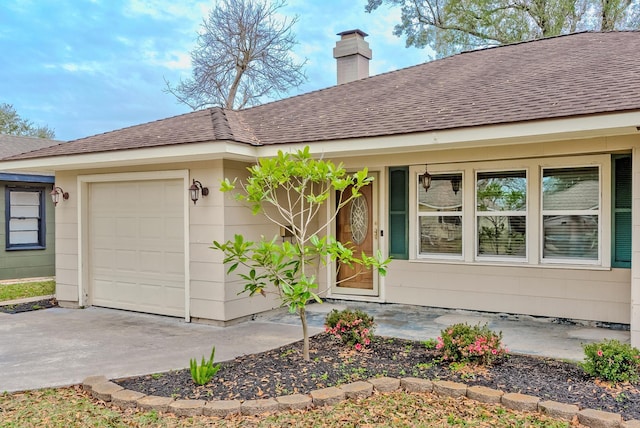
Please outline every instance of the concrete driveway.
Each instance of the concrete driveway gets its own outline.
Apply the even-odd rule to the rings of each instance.
[[[222,361],[246,354],[272,349],[301,339],[302,334],[300,326],[269,322],[251,321],[228,327],[219,327],[185,322],[180,319],[93,307],[82,310],[55,308],[11,315],[0,313],[0,393],[75,384],[92,375],[104,375],[108,378],[126,377],[188,367],[190,358],[209,357],[212,346],[216,346],[215,361]],[[321,330],[313,327],[311,335]]]

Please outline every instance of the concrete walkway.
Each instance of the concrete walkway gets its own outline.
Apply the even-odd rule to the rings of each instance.
[[[227,327],[219,327],[185,322],[180,319],[99,308],[77,309],[52,308],[38,311],[9,315],[0,313],[0,393],[75,384],[92,375],[104,375],[109,378],[126,377],[188,367],[190,358],[208,357],[212,346],[216,346],[216,361],[224,361],[242,355],[272,349],[301,339],[301,330],[298,317],[281,308],[259,316],[254,320]],[[327,302],[309,305],[308,316],[311,335],[323,331],[324,318],[331,309],[348,307],[363,310],[374,316],[378,326],[375,334],[421,340],[437,337],[444,327],[458,322],[487,323],[491,329],[503,331],[506,347],[515,352],[577,360],[582,360],[582,343],[611,337],[629,343],[629,332],[581,325],[557,324],[550,320],[460,311],[448,311],[405,305],[379,304],[348,302]]]
[[[311,326],[322,328],[327,313],[334,309],[360,309],[374,317],[377,326],[375,331],[376,335],[397,337],[415,340],[424,340],[438,337],[444,328],[455,323],[486,324],[494,331],[502,331],[504,344],[512,352],[578,361],[584,359],[582,344],[607,339],[616,339],[624,343],[630,343],[630,334],[628,330],[595,327],[589,323],[579,324],[557,319],[518,315],[496,314],[459,310],[449,310],[397,304],[383,304],[356,302],[328,301],[321,304],[309,304],[307,317]],[[277,323],[294,324],[299,323],[298,317],[283,310],[277,310],[260,316],[257,320]]]

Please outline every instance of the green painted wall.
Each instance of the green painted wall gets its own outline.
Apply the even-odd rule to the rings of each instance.
[[[0,235],[0,280],[5,279],[11,279],[35,277],[55,276],[55,224],[54,207],[48,193],[53,189],[51,184],[22,183],[16,182],[0,182],[1,187],[0,196],[0,216],[1,220]],[[45,212],[46,228],[45,249],[33,250],[18,250],[6,251],[6,239],[5,218],[6,214],[5,205],[5,188],[8,184],[9,186],[32,187],[44,187]]]

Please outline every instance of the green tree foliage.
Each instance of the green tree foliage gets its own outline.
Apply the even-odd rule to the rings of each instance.
[[[444,57],[464,50],[536,39],[585,30],[608,31],[640,28],[640,1],[635,0],[375,0],[368,0],[365,10],[371,12],[384,4],[401,8],[401,22],[395,26],[394,35],[406,37],[406,45],[422,48],[429,46],[435,52],[437,57]]]
[[[278,235],[272,239],[263,238],[258,242],[247,241],[240,234],[225,243],[214,241],[212,248],[223,251],[225,255],[224,263],[229,266],[228,274],[240,268],[238,275],[245,281],[244,293],[265,295],[272,290],[276,291],[282,304],[300,316],[304,339],[303,357],[309,361],[309,339],[306,316],[306,304],[310,301],[322,302],[316,290],[318,286],[315,274],[321,264],[331,262],[377,269],[379,274],[384,275],[389,260],[383,260],[379,252],[375,257],[355,254],[348,243],[341,243],[325,232],[336,217],[339,211],[354,199],[361,196],[360,189],[373,181],[365,169],[349,175],[342,165],[336,165],[329,161],[312,159],[308,147],[293,154],[280,151],[275,158],[261,158],[257,164],[249,168],[250,176],[241,186],[241,191],[236,193],[236,199],[248,203],[254,214],[262,213],[273,223],[287,230],[292,237],[291,242],[282,240]],[[321,220],[321,210],[332,195],[336,195],[335,210],[326,220]],[[235,191],[236,183],[226,179],[222,182],[221,191]]]
[[[297,63],[290,55],[296,39],[292,29],[298,18],[288,20],[279,18],[279,10],[286,5],[283,0],[219,0],[203,24],[197,40],[197,47],[191,52],[192,68],[192,77],[173,86],[167,81],[165,91],[175,95],[178,101],[187,105],[195,110],[205,107],[218,106],[230,109],[239,109],[258,104],[266,98],[274,98],[303,83],[306,79],[303,69],[305,62]]]
[[[0,106],[0,134],[20,136],[25,136],[52,139],[55,138],[55,134],[54,130],[46,126],[39,127],[34,125],[31,121],[21,118],[13,106],[9,104],[3,103]]]

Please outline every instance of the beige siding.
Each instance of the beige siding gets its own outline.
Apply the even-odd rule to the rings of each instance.
[[[634,161],[634,240],[633,301],[632,305],[631,269],[608,269],[610,254],[609,238],[610,230],[610,175],[607,165],[603,170],[603,204],[601,221],[603,227],[602,266],[548,266],[540,264],[538,239],[530,240],[528,260],[520,268],[514,263],[505,264],[474,261],[474,245],[467,245],[464,254],[464,261],[458,263],[418,260],[415,254],[416,236],[411,237],[410,245],[412,256],[410,261],[396,260],[392,262],[387,277],[382,279],[381,291],[385,301],[439,307],[526,314],[632,324],[636,331],[632,336],[637,344],[640,339],[640,267],[640,252],[635,244],[640,237],[640,169]],[[341,159],[349,168],[385,168],[389,166],[413,166],[414,173],[424,171],[424,164],[428,162],[431,173],[448,164],[463,167],[465,162],[472,163],[470,171],[495,166],[505,165],[509,168],[528,164],[528,159],[539,159],[541,164],[571,162],[577,156],[605,155],[605,160],[613,152],[628,152],[640,145],[638,137],[603,137],[522,145],[509,145],[450,150],[433,147],[428,150],[391,156],[375,156]],[[467,244],[473,244],[474,228],[474,202],[472,197],[465,204]],[[528,231],[538,237],[540,231],[539,219],[534,214],[529,217]],[[529,208],[533,214],[539,211],[539,195],[529,194]],[[539,174],[535,167],[529,170],[531,180],[539,180]],[[473,176],[465,176],[466,189],[473,188]],[[410,236],[416,229],[414,213],[410,217]],[[386,186],[382,186],[381,198],[384,203],[389,197]],[[381,229],[387,230],[387,216],[383,215]],[[411,196],[410,206],[415,203],[415,197]]]
[[[271,223],[266,217],[260,214],[254,216],[246,204],[235,200],[230,194],[224,194],[224,240],[233,240],[235,234],[241,234],[248,240],[257,241],[263,236],[269,239],[279,234],[279,228]],[[280,304],[275,295],[270,293],[265,297],[257,294],[252,297],[247,293],[238,294],[243,290],[244,285],[237,273],[243,270],[240,268],[227,277],[225,273],[225,320],[231,320],[278,307]],[[225,162],[224,169],[224,177],[231,179],[237,178],[239,182],[244,181],[248,175],[247,164],[235,162]]]
[[[523,266],[473,261],[473,248],[465,251],[465,262],[457,263],[417,260],[391,262],[388,276],[380,281],[381,297],[372,300],[433,306],[593,320],[621,323],[632,323],[632,340],[639,346],[640,331],[640,252],[635,244],[633,270],[607,268],[608,249],[604,242],[602,247],[603,266],[546,266],[538,263],[539,242],[530,242],[529,257]],[[190,303],[190,315],[195,318],[226,322],[279,306],[276,295],[249,297],[247,293],[238,294],[245,286],[236,274],[227,275],[221,252],[209,248],[213,240],[225,241],[240,233],[250,240],[279,235],[279,230],[262,215],[254,216],[248,208],[231,197],[218,191],[219,182],[223,177],[245,179],[247,164],[233,161],[210,161],[204,162],[166,165],[78,172],[88,174],[165,169],[185,169],[189,171],[189,179],[199,180],[211,190],[209,196],[200,198],[196,206],[189,202],[189,260],[188,264]],[[450,150],[433,149],[390,156],[386,155],[337,159],[351,169],[367,168],[380,171],[380,228],[387,232],[387,187],[385,171],[388,166],[409,165],[416,171],[428,162],[437,171],[438,164],[472,162],[493,162],[506,159],[555,158],[567,155],[607,155],[613,152],[629,151],[640,145],[636,137],[599,137],[588,139]],[[70,199],[60,204],[56,211],[58,296],[61,300],[78,301],[78,222],[76,173],[60,173],[56,182],[71,194]],[[634,161],[634,242],[640,240],[640,167]],[[331,268],[320,270],[321,290],[325,290],[332,280]],[[605,234],[610,223],[608,207],[603,207],[602,218]],[[534,217],[529,222],[529,232],[539,234],[539,225]],[[603,182],[603,205],[609,203],[608,182]],[[529,204],[534,212],[538,207],[537,195],[530,195]],[[386,253],[386,234],[381,240],[382,251]],[[531,179],[537,179],[537,171],[531,171]],[[473,177],[466,177],[468,186]]]
[[[68,173],[57,173],[55,185],[60,187],[70,194],[69,200],[60,201],[55,209],[56,257],[56,298],[60,301],[79,305],[78,260],[78,223],[77,214],[78,192],[75,175]]]
[[[601,270],[586,270],[534,267],[477,266],[462,264],[443,264],[394,260],[385,279],[386,297],[389,302],[474,310],[589,320],[627,324],[629,319],[630,270],[626,269]]]

